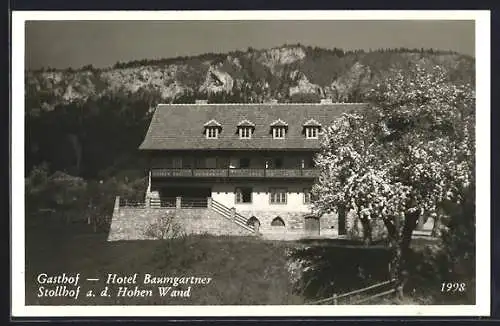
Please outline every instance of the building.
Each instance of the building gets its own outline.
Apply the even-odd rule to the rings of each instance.
[[[146,209],[174,209],[193,208],[211,210],[244,229],[264,236],[278,238],[294,238],[310,235],[335,235],[338,231],[337,216],[314,217],[311,213],[311,188],[320,173],[314,166],[314,155],[319,151],[321,131],[341,114],[362,108],[363,104],[333,104],[329,102],[312,104],[194,104],[158,105],[144,139],[139,149],[147,159],[149,166],[148,188],[145,197]]]

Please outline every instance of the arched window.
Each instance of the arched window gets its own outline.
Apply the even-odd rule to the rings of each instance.
[[[247,220],[246,224],[249,226],[255,228],[253,229],[258,231],[260,227],[260,221],[254,216],[252,216]]]
[[[272,226],[279,226],[284,227],[285,225],[285,224],[282,218],[278,216],[272,220],[271,225]]]

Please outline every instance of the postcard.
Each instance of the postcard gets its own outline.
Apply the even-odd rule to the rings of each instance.
[[[12,12],[12,153],[11,160],[12,190],[12,317],[107,316],[225,317],[292,316],[486,316],[490,315],[490,13],[486,11],[350,11],[68,11]]]

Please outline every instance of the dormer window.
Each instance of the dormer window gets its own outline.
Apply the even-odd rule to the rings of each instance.
[[[221,124],[217,122],[218,121],[212,119],[208,122],[204,124],[205,130],[205,135],[207,139],[217,139],[222,128]]]
[[[286,133],[288,126],[288,124],[280,119],[278,119],[271,124],[271,128],[272,134],[274,139],[283,139],[286,137]]]
[[[252,128],[248,127],[240,127],[239,130],[239,134],[241,139],[250,139],[252,135]]]
[[[254,124],[248,120],[247,121],[246,119],[239,122],[237,128],[238,126],[238,131],[240,139],[251,139],[252,137],[253,132],[255,128],[255,124]]]
[[[218,128],[212,127],[208,127],[210,128],[206,128],[206,138],[210,139],[217,138],[218,138]]]
[[[286,128],[284,127],[274,127],[273,130],[273,138],[277,139],[281,139],[285,138],[286,130]]]
[[[311,139],[316,139],[318,138],[319,128],[317,127],[308,127],[305,129],[306,133],[306,138]]]
[[[319,134],[321,127],[321,126],[316,120],[312,119],[311,119],[306,122],[303,125],[306,138],[307,139],[318,139]]]

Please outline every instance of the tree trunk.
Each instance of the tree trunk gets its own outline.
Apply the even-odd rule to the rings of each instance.
[[[420,211],[416,211],[411,213],[406,213],[403,228],[401,234],[399,247],[397,251],[398,252],[397,273],[398,285],[401,289],[401,295],[403,292],[404,286],[408,279],[408,269],[409,257],[411,253],[410,246],[411,241],[413,232],[417,225],[418,220],[420,216]]]
[[[340,235],[344,235],[347,233],[346,222],[347,216],[346,212],[347,212],[346,208],[342,206],[339,206],[338,209],[338,234]]]
[[[363,227],[363,241],[365,245],[367,245],[371,244],[372,238],[372,228],[370,222],[367,218],[362,218],[360,219]]]
[[[418,218],[420,217],[420,211],[405,214],[404,222],[402,229],[400,229],[400,217],[394,217],[392,220],[388,219],[384,220],[384,223],[388,232],[389,238],[391,245],[394,249],[393,257],[390,263],[390,275],[392,279],[397,279],[398,281],[396,285],[398,292],[402,294],[403,289],[408,277],[408,260],[410,252],[410,245],[413,231],[414,231],[417,225]]]
[[[423,230],[423,227],[426,221],[425,220],[425,216],[424,214],[420,214],[420,217],[419,215],[417,226],[416,226],[418,230]]]

